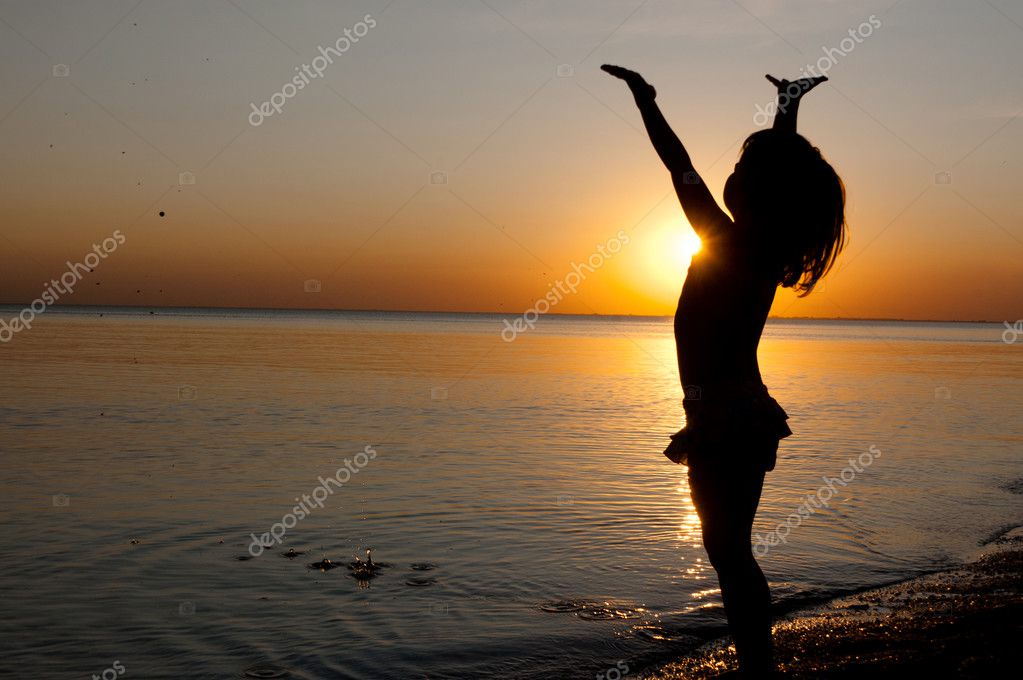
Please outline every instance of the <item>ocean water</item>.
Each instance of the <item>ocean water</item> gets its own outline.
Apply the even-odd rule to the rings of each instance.
[[[80,308],[49,311],[0,348],[4,389],[0,398],[0,510],[4,531],[0,670],[22,677],[256,678],[612,678],[683,651],[724,629],[719,594],[702,546],[684,471],[660,455],[669,435],[683,424],[671,326],[669,319],[548,317],[510,343],[502,339],[500,316],[475,315]],[[777,468],[768,475],[755,529],[763,567],[782,608],[896,580],[963,560],[996,531],[1023,521],[1023,340],[1006,344],[1000,324],[771,321],[759,351],[765,382],[789,414],[794,435],[782,443]],[[306,566],[325,558],[345,563],[371,546],[374,561],[391,565],[360,582],[345,567],[323,571]],[[282,539],[263,549],[252,538],[273,530]]]

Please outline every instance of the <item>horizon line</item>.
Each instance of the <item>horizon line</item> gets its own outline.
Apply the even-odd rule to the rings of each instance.
[[[196,305],[143,305],[70,303],[72,304],[49,305],[47,309],[57,311],[67,308],[108,308],[150,310],[158,309],[202,310],[289,312],[345,312],[411,314],[454,314],[504,316],[519,316],[523,314],[498,311],[430,310],[337,308],[315,308],[241,307],[208,306]],[[905,322],[912,323],[981,323],[990,324],[1007,323],[1003,320],[921,319],[886,317],[833,317],[768,315],[768,320],[841,321]],[[653,319],[670,319],[674,315],[578,313],[568,313],[548,312],[542,316]],[[26,307],[32,303],[10,302],[0,302],[1,307]]]

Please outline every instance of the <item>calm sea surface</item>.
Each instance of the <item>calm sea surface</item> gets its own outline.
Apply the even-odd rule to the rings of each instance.
[[[593,678],[612,669],[634,671],[721,629],[723,617],[714,575],[705,558],[684,472],[660,455],[668,435],[683,424],[670,320],[546,317],[512,342],[503,342],[501,317],[476,315],[97,309],[51,310],[0,348],[1,514],[4,527],[0,672],[36,678],[112,677],[119,663],[126,678]],[[911,323],[775,321],[766,330],[760,353],[765,382],[789,413],[794,436],[783,442],[776,470],[769,474],[755,531],[765,537],[789,520],[761,561],[783,606],[899,579],[964,559],[997,530],[1023,521],[1023,341],[1003,343],[1003,325]],[[344,567],[323,572],[306,566],[325,557],[345,563],[368,548],[389,567],[361,583]],[[253,537],[274,529],[283,540],[252,560]],[[861,463],[825,492],[823,477],[840,478],[852,457]],[[800,515],[808,496],[829,503]],[[347,460],[350,471],[319,489]],[[290,548],[306,553],[291,560],[280,554]]]

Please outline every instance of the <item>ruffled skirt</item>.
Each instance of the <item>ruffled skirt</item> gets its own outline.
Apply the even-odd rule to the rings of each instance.
[[[770,395],[765,385],[751,382],[724,387],[697,389],[689,388],[683,406],[686,416],[686,426],[671,436],[671,441],[663,454],[673,462],[685,465],[750,465],[765,471],[774,470],[779,440],[793,434],[786,422],[789,416]]]

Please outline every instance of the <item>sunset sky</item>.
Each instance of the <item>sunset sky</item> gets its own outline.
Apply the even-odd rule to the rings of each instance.
[[[0,189],[0,303],[27,303],[117,229],[126,239],[60,303],[141,305],[522,312],[622,230],[630,239],[551,311],[559,313],[672,314],[682,282],[693,237],[625,86],[598,70],[603,62],[639,69],[658,89],[660,105],[718,199],[744,137],[764,124],[753,115],[774,98],[764,73],[793,77],[831,51],[830,79],[802,104],[800,130],[823,151],[847,184],[851,242],[822,290],[802,300],[782,290],[772,312],[779,316],[862,317],[1004,321],[1023,317],[1023,4],[1009,0],[862,0],[613,1],[407,0],[353,2],[250,0],[3,0],[0,5],[0,152],[5,170]],[[285,88],[322,50],[347,46],[300,89]],[[284,90],[281,109],[251,125],[251,113]],[[855,35],[873,14],[877,28]]]

